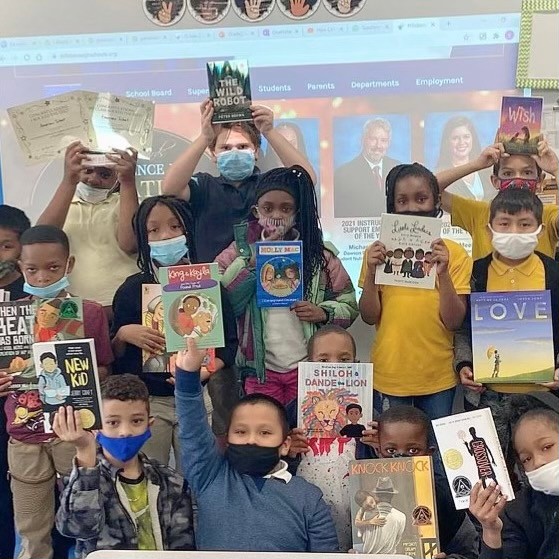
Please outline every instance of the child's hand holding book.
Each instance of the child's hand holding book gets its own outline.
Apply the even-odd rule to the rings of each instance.
[[[75,410],[70,406],[65,407],[60,407],[54,417],[53,426],[53,430],[58,437],[63,441],[71,443],[76,447],[77,454],[76,455],[79,466],[93,468],[96,463],[96,444],[95,437],[93,433],[84,429],[82,423],[81,415],[79,410]]]
[[[203,364],[207,354],[206,349],[199,349],[194,338],[187,338],[186,341],[187,345],[187,349],[178,352],[176,359],[176,366],[186,372],[199,372]]]

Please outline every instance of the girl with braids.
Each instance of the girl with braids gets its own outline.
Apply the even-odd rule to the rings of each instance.
[[[114,318],[111,334],[113,349],[117,359],[115,369],[119,373],[139,374],[146,384],[150,394],[150,411],[155,420],[151,429],[152,437],[144,447],[145,453],[163,463],[168,464],[171,447],[177,460],[180,455],[177,445],[178,440],[177,423],[175,417],[174,390],[170,382],[170,356],[165,354],[165,340],[159,329],[142,326],[142,284],[158,284],[158,267],[197,263],[193,234],[193,223],[187,204],[173,196],[156,196],[144,200],[134,216],[133,225],[138,247],[138,262],[139,272],[127,278],[117,291],[113,303]],[[230,368],[233,364],[237,345],[235,320],[226,291],[222,288],[222,306],[226,345],[216,350],[216,370],[207,386],[214,405],[214,430],[220,428],[220,418],[222,431],[216,435],[225,435],[226,416],[236,400],[236,383],[234,373]],[[153,367],[153,371],[142,371],[142,350],[153,355],[148,361]]]
[[[453,345],[454,333],[462,324],[466,311],[466,298],[469,293],[472,262],[463,248],[452,241],[437,239],[431,245],[431,261],[438,276],[434,290],[378,285],[374,282],[376,266],[384,266],[386,259],[386,246],[378,240],[365,251],[359,284],[364,289],[359,304],[362,319],[377,328],[371,354],[375,369],[374,384],[377,409],[381,410],[394,405],[412,405],[421,409],[432,419],[450,415],[457,381],[453,369]],[[433,173],[418,163],[394,166],[386,178],[387,213],[433,217],[441,217],[438,182]]]
[[[316,330],[326,324],[337,324],[347,329],[357,317],[357,305],[353,285],[334,248],[324,243],[317,210],[316,196],[311,177],[301,166],[274,169],[262,175],[258,183],[255,204],[249,221],[235,226],[235,241],[217,257],[223,284],[228,290],[238,323],[240,345],[237,357],[237,365],[247,393],[262,393],[272,396],[285,405],[297,397],[297,363],[307,358],[307,342]],[[255,241],[302,240],[303,249],[302,281],[305,299],[296,303],[290,308],[258,308],[256,302]]]
[[[515,500],[507,502],[501,493],[499,486],[491,485],[483,489],[480,482],[474,486],[470,498],[470,511],[482,526],[482,545],[480,559],[550,559],[559,557],[559,419],[557,399],[550,394],[545,394],[545,399],[526,395],[512,395],[497,419],[508,425],[510,447],[515,456],[517,469],[528,480],[515,496]]]

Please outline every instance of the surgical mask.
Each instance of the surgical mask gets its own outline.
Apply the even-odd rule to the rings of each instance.
[[[264,232],[264,236],[267,237],[276,233],[279,233],[281,239],[292,228],[295,222],[295,215],[280,218],[264,217],[259,217],[258,224],[263,228]]]
[[[102,447],[106,451],[117,460],[121,462],[127,462],[137,455],[145,443],[151,436],[151,432],[149,428],[144,433],[135,436],[121,437],[109,437],[100,432],[96,436],[97,441]]]
[[[188,255],[188,248],[185,234],[181,236],[165,240],[149,242],[150,252],[151,259],[164,266],[171,266],[176,264],[183,258]]]
[[[93,187],[85,183],[80,181],[77,185],[76,190],[76,195],[83,201],[88,203],[95,204],[105,201],[112,189]]]
[[[499,179],[499,190],[505,190],[511,188],[526,189],[533,193],[536,192],[537,187],[538,183],[538,179],[512,178],[510,179]]]
[[[233,181],[241,181],[249,177],[253,172],[255,164],[255,154],[253,150],[246,149],[244,150],[231,150],[219,153],[216,157],[217,163],[217,167],[220,173],[225,179]]]
[[[531,233],[506,233],[496,232],[489,226],[492,233],[492,245],[496,252],[505,257],[514,260],[519,260],[529,257],[534,251],[538,243],[538,237],[543,227],[540,225],[537,230]]]
[[[0,261],[0,279],[2,279],[14,272],[17,268],[17,265],[15,261],[9,260],[5,260],[7,261]]]
[[[263,476],[272,471],[279,461],[279,449],[281,445],[274,447],[266,447],[253,444],[229,444],[225,453],[226,458],[234,469],[241,474],[245,474],[255,476]]]
[[[547,495],[559,496],[559,459],[558,459],[544,465],[533,471],[525,473],[532,488]]]
[[[64,275],[57,281],[52,284],[43,287],[33,286],[29,284],[24,274],[25,281],[23,287],[23,291],[28,294],[38,298],[53,298],[59,295],[61,291],[65,290],[70,286],[70,282],[67,276],[69,262],[67,262]]]

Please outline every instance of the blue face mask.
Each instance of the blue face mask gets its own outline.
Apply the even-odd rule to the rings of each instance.
[[[217,166],[220,173],[224,178],[233,181],[241,181],[250,176],[253,172],[255,164],[255,153],[251,150],[231,150],[229,151],[222,152],[217,155]]]
[[[60,292],[68,288],[70,284],[68,277],[65,275],[54,283],[48,286],[42,287],[34,286],[30,285],[26,280],[24,283],[23,288],[24,292],[30,295],[40,298],[53,298],[59,295]]]
[[[181,236],[166,240],[149,242],[150,252],[151,259],[163,266],[171,266],[176,264],[184,257],[188,255],[188,248],[185,234]]]
[[[146,441],[151,437],[151,432],[149,428],[143,434],[134,436],[124,437],[109,437],[100,432],[96,436],[97,442],[113,457],[120,462],[127,462],[137,455]]]

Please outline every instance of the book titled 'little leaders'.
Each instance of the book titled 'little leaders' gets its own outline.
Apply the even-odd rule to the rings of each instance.
[[[471,293],[471,314],[474,380],[481,383],[537,383],[553,381],[554,372],[554,354],[551,300],[550,291]]]
[[[431,243],[441,236],[442,221],[437,218],[404,215],[400,214],[381,214],[381,224],[380,241],[385,245],[386,251],[385,261],[377,266],[375,276],[375,284],[417,288],[434,289],[436,277],[436,268],[432,261]]]
[[[224,346],[224,340],[223,319],[218,267],[217,263],[164,267],[159,269],[159,280],[162,287],[162,297],[164,316],[166,347],[168,353],[186,349],[186,338],[195,338],[199,348],[218,348]]]

